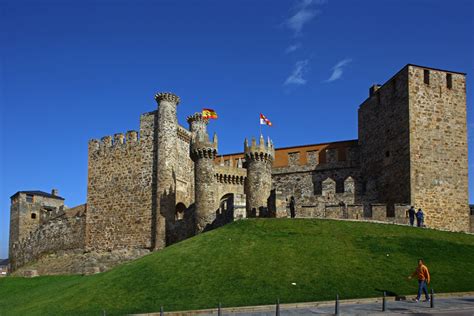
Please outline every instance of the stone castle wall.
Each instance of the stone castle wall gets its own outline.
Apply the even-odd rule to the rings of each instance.
[[[361,104],[358,114],[359,122],[359,140],[360,150],[361,172],[366,190],[366,197],[368,201],[375,203],[410,203],[410,160],[408,90],[407,68],[404,68],[381,87],[375,91],[371,91],[369,98]]]
[[[422,208],[426,215],[425,220],[429,227],[446,229],[456,231],[469,231],[468,175],[467,134],[466,107],[466,83],[464,74],[454,73],[432,69],[409,66],[408,71],[409,82],[410,166],[412,204]]]
[[[16,243],[13,244],[10,250],[10,263],[13,270],[39,258],[43,255],[60,251],[72,250],[76,249],[83,250],[85,245],[85,217],[86,205],[81,205],[64,212],[58,216],[50,219]],[[76,214],[76,216],[66,216],[69,214]]]
[[[156,158],[154,153],[155,145],[156,112],[151,112],[142,115],[140,119],[140,133],[133,131],[127,132],[126,137],[121,134],[116,134],[113,140],[111,136],[103,137],[101,141],[93,140],[89,141],[88,186],[88,192],[87,196],[88,204],[86,246],[88,250],[108,250],[124,248],[150,248],[152,232],[152,203],[154,179],[153,172]]]
[[[87,250],[108,250],[128,248],[147,249],[153,247],[154,235],[159,228],[156,224],[157,206],[161,199],[173,200],[173,206],[169,208],[165,225],[159,232],[158,238],[166,244],[170,244],[189,236],[192,223],[192,214],[187,214],[178,220],[177,207],[181,209],[188,209],[194,202],[194,167],[189,155],[190,132],[181,126],[177,127],[174,145],[177,156],[172,173],[173,186],[169,189],[166,196],[157,197],[157,150],[156,145],[158,130],[158,111],[142,114],[140,121],[140,132],[130,131],[125,134],[117,134],[104,137],[100,140],[90,140],[89,145],[88,182],[88,207],[86,244]]]
[[[294,198],[294,217],[323,217],[325,206],[329,204],[352,204],[360,201],[361,196],[359,163],[357,142],[346,142],[342,144],[326,145],[318,150],[304,151],[288,151],[287,165],[283,167],[272,168],[272,188],[281,193],[290,208],[291,199]]]

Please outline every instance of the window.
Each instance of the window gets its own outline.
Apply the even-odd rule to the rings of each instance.
[[[430,81],[429,83],[430,79],[430,71],[426,69],[424,71],[424,83],[429,85]]]
[[[33,203],[33,195],[27,194],[26,197],[26,202],[31,203]]]
[[[31,219],[36,219],[36,213],[32,213],[31,215]]]
[[[344,193],[344,180],[342,179],[337,179],[336,182],[336,193]]]
[[[448,74],[450,73],[446,74],[446,81],[447,87],[448,89],[452,89],[452,74]]]
[[[388,157],[386,158],[390,157],[390,151],[386,151],[385,153],[385,157]]]

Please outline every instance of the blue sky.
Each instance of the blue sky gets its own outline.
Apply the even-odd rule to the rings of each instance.
[[[472,74],[473,64],[473,5],[471,1],[407,1],[338,1],[334,0],[266,1],[153,1],[149,0],[125,1],[99,0],[95,1],[42,1],[0,0],[0,104],[1,108],[0,149],[0,258],[7,256],[10,196],[19,190],[45,190],[57,187],[69,207],[86,202],[87,140],[139,128],[139,114],[156,109],[153,96],[156,92],[171,91],[182,97],[177,113],[180,123],[186,126],[185,117],[204,107],[215,108],[220,118],[210,124],[209,130],[218,132],[220,154],[242,151],[244,137],[258,134],[258,114],[262,111],[275,125],[264,130],[278,147],[357,138],[357,107],[367,98],[369,85],[386,81],[407,63],[411,63]],[[472,83],[468,74],[468,122],[470,132],[474,124],[472,109]],[[470,167],[470,196],[473,201],[473,175]],[[470,164],[474,161],[471,149]]]

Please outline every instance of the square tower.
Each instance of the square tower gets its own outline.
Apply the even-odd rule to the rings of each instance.
[[[10,254],[12,253],[11,250],[13,244],[21,240],[37,229],[42,224],[41,220],[50,212],[54,212],[64,207],[64,198],[57,195],[57,190],[53,189],[51,194],[41,191],[20,191],[11,196],[10,223],[10,233],[9,240]]]
[[[468,180],[466,103],[466,82],[464,73],[441,70],[409,64],[383,85],[371,87],[370,97],[359,107],[359,141],[361,148],[362,173],[367,183],[366,198],[368,202],[380,202],[389,204],[400,203],[411,204],[425,212],[425,222],[429,227],[461,231],[469,231]]]

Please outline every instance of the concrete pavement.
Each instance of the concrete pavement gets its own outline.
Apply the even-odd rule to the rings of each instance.
[[[387,297],[386,302],[386,311],[382,313],[382,298],[355,299],[349,300],[341,300],[339,306],[340,315],[382,315],[386,316],[399,315],[421,315],[446,316],[450,315],[457,316],[474,316],[474,292],[467,293],[435,294],[434,308],[431,308],[429,302],[415,302],[411,300],[414,297],[409,297],[404,301],[397,301],[392,297]],[[327,301],[325,302],[315,302],[284,304],[280,304],[280,316],[305,315],[334,315],[335,311],[335,301]],[[221,315],[236,316],[271,316],[276,315],[276,305],[265,305],[263,306],[253,306],[229,308],[221,308]],[[219,310],[215,309],[173,312],[165,312],[165,316],[203,315],[217,315]],[[161,315],[158,313],[140,314],[141,315],[156,316]]]

